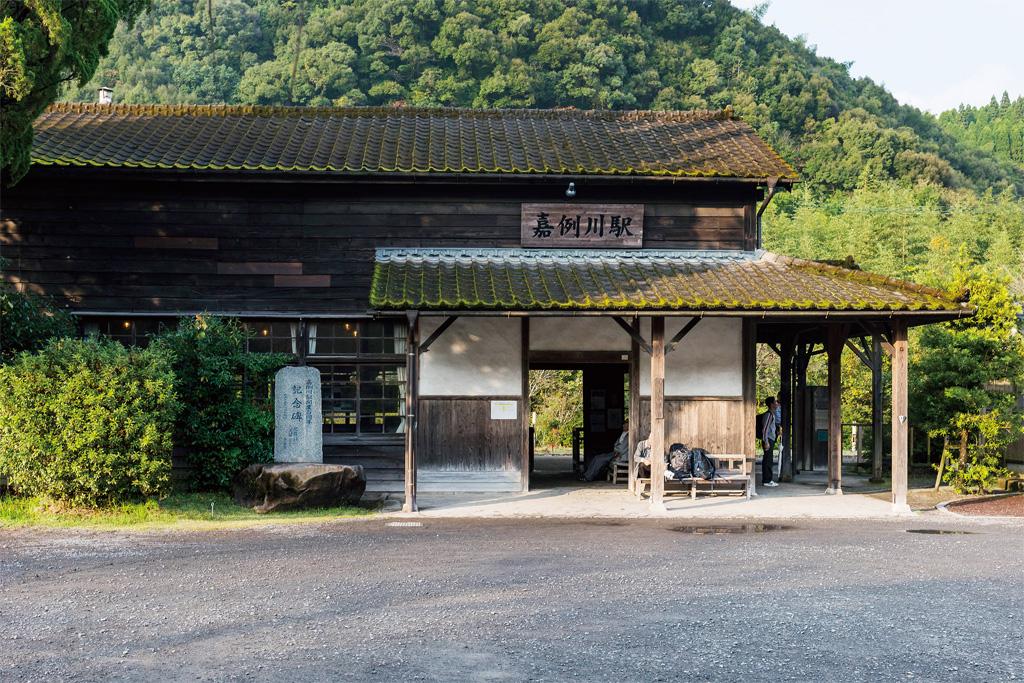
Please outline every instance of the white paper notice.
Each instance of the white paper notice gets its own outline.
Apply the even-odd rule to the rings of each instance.
[[[517,418],[517,401],[495,400],[491,400],[491,420],[513,420]]]

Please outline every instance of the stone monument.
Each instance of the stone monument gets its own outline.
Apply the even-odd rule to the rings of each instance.
[[[274,461],[278,463],[323,463],[322,405],[320,371],[312,367],[287,366],[278,371],[275,378],[275,422]]]

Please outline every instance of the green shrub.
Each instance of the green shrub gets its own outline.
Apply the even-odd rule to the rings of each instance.
[[[0,363],[7,362],[23,351],[36,351],[46,344],[52,338],[70,336],[74,334],[74,325],[70,316],[65,312],[53,306],[47,299],[31,294],[18,291],[8,284],[0,282]]]
[[[167,354],[154,350],[126,349],[114,341],[93,338],[88,340],[60,339],[51,342],[35,354],[24,353],[0,369],[0,474],[19,495],[39,495],[76,505],[94,506],[115,504],[145,497],[162,495],[169,491],[173,424],[176,406],[172,372]]]
[[[177,390],[182,406],[175,428],[175,445],[185,448],[188,461],[192,468],[192,487],[200,490],[228,490],[235,474],[249,464],[272,460],[274,417],[270,389],[274,373],[291,359],[287,354],[250,353],[245,350],[248,333],[238,321],[204,316],[183,319],[176,330],[161,334],[152,345],[168,352],[173,362]]]

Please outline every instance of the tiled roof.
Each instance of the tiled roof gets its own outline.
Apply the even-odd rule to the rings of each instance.
[[[465,249],[390,248],[377,250],[370,305],[379,310],[543,310],[548,309],[734,311],[907,311],[970,312],[967,308],[937,290],[860,271],[763,252],[717,251]]]
[[[792,180],[797,174],[747,125],[726,111],[632,112],[557,110],[481,110],[401,108],[317,108],[173,105],[110,105],[65,103],[53,105],[35,122],[34,164],[47,165],[211,170],[300,171],[363,174],[392,173],[466,173],[684,176]]]

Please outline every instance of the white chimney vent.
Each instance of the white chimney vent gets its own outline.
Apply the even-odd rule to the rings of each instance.
[[[113,89],[108,87],[100,87],[98,93],[98,100],[99,104],[104,104],[104,105],[112,103]]]

